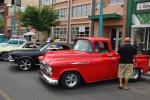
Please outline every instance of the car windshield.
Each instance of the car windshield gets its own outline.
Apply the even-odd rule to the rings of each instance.
[[[49,47],[50,43],[45,43],[39,47],[38,50],[40,51],[44,51]]]
[[[76,41],[75,42],[75,43],[73,47],[73,49],[78,51],[85,52],[92,52],[92,48],[91,44],[89,40],[78,40]]]

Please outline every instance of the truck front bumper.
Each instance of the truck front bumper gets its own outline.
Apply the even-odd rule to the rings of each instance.
[[[58,80],[55,80],[49,77],[41,71],[39,71],[40,77],[48,83],[52,85],[58,85]]]

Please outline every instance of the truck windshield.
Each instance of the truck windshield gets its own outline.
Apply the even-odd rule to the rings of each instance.
[[[75,43],[73,47],[73,49],[78,51],[85,52],[92,52],[92,48],[91,44],[89,40],[78,40],[76,41],[75,42]]]

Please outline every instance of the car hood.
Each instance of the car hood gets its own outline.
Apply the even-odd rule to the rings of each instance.
[[[48,52],[44,55],[46,56],[40,57],[38,58],[46,63],[57,62],[61,61],[59,62],[63,61],[64,62],[65,61],[78,60],[90,58],[92,56],[91,53],[77,51],[71,50],[66,50],[62,51],[54,51]]]

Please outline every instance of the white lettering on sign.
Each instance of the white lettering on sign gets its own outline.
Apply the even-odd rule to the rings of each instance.
[[[80,26],[79,28],[79,32],[85,32],[85,26]]]
[[[137,3],[137,10],[146,10],[150,9],[150,2],[145,2],[141,3]]]

